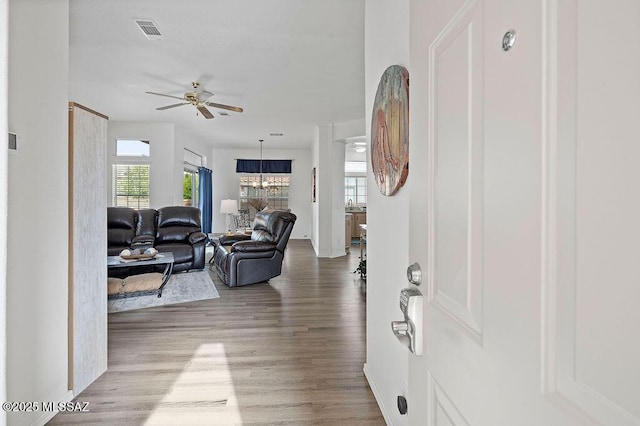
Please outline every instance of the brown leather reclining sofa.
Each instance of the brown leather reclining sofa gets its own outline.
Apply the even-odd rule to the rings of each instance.
[[[173,272],[204,269],[206,236],[201,231],[200,209],[193,207],[171,206],[158,209],[145,209],[137,210],[125,207],[108,207],[107,213],[108,255],[118,255],[123,249],[155,247],[159,252],[172,252],[174,257]],[[148,272],[143,268],[135,268],[137,273]],[[131,271],[118,271],[123,275]]]

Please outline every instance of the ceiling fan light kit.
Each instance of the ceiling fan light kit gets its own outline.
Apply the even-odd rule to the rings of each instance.
[[[193,91],[186,92],[183,97],[181,97],[154,92],[147,91],[146,93],[149,94],[177,99],[183,101],[183,102],[156,108],[156,110],[165,110],[189,104],[193,105],[204,118],[209,119],[214,118],[214,115],[206,108],[207,106],[219,109],[242,113],[244,108],[217,103],[205,101],[214,94],[204,89],[199,91],[200,83],[198,82],[192,82]],[[220,115],[227,115],[226,113],[222,114]]]

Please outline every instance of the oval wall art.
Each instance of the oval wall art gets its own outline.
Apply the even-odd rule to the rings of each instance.
[[[409,158],[409,74],[406,68],[398,65],[392,65],[386,69],[380,80],[374,102],[371,125],[371,157],[373,173],[380,192],[384,195],[391,196],[405,183],[408,176]]]

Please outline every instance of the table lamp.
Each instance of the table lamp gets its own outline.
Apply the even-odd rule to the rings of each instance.
[[[231,215],[237,214],[238,212],[237,200],[225,199],[227,200],[221,200],[221,205],[220,212],[227,214],[226,224],[228,229],[228,234],[231,234]]]

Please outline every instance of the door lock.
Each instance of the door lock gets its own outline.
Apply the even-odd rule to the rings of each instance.
[[[407,278],[409,282],[415,285],[420,285],[422,281],[422,273],[420,265],[418,263],[414,263],[407,268]]]
[[[421,355],[423,348],[423,337],[422,333],[423,323],[423,295],[415,288],[406,288],[401,290],[400,299],[400,308],[404,317],[404,321],[391,321],[391,327],[394,334],[402,344],[408,347],[411,352],[417,355]]]

